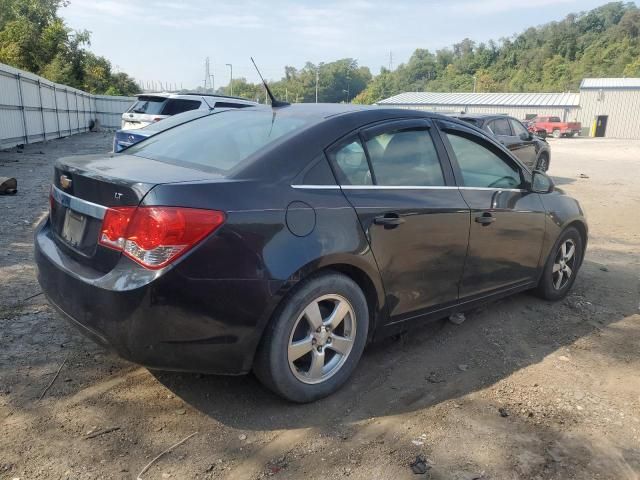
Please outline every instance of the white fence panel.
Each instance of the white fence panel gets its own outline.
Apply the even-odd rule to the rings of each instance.
[[[93,95],[64,85],[56,84],[36,75],[0,63],[0,149],[22,144],[31,143],[68,136],[72,134],[88,131],[91,123],[98,120],[101,126],[109,128],[119,128],[122,113],[135,101],[136,97],[128,97]]]

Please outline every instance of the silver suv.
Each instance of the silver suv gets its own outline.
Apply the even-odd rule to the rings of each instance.
[[[173,115],[187,111],[200,109],[209,110],[216,108],[241,108],[258,105],[256,102],[236,97],[217,95],[193,93],[178,94],[166,93],[152,93],[138,95],[138,99],[122,116],[121,129],[138,129]]]

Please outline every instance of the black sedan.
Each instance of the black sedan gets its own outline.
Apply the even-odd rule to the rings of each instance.
[[[34,234],[38,279],[51,304],[84,333],[128,359],[151,368],[225,374],[255,373],[268,388],[295,402],[311,401],[332,393],[351,376],[368,341],[404,330],[416,321],[438,319],[486,301],[532,288],[549,301],[564,297],[576,279],[587,243],[587,224],[578,202],[562,193],[543,172],[532,172],[491,136],[465,122],[425,112],[338,105],[297,105],[274,108],[255,107],[211,114],[153,136],[119,154],[70,157],[57,160],[51,191],[50,214]]]
[[[483,130],[492,134],[516,156],[523,163],[531,169],[538,169],[546,172],[550,165],[550,147],[546,140],[532,133],[517,119],[504,115],[460,114],[456,114],[455,117],[472,124]]]

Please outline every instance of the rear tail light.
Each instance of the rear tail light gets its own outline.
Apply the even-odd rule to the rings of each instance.
[[[174,261],[219,227],[225,220],[225,213],[218,211],[176,207],[117,207],[108,209],[103,220],[99,243],[110,248],[121,251],[128,257],[149,269],[159,269]]]

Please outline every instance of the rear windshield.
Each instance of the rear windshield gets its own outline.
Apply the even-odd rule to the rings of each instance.
[[[478,120],[474,118],[464,117],[457,117],[461,120],[470,124],[475,125],[473,126],[478,126],[479,124]]]
[[[134,155],[178,165],[226,174],[250,156],[278,139],[301,129],[310,124],[314,120],[307,118],[288,115],[282,112],[278,113],[267,108],[257,110],[243,109],[229,110],[214,114],[171,128],[127,149],[127,154]]]
[[[160,97],[145,97],[143,96],[138,98],[138,100],[134,104],[128,111],[133,113],[148,114],[155,115],[160,114],[164,105],[166,101],[166,98]]]
[[[171,128],[175,126],[192,120],[210,114],[210,110],[193,110],[172,116],[150,124],[142,128],[142,130],[153,132],[159,132]]]

